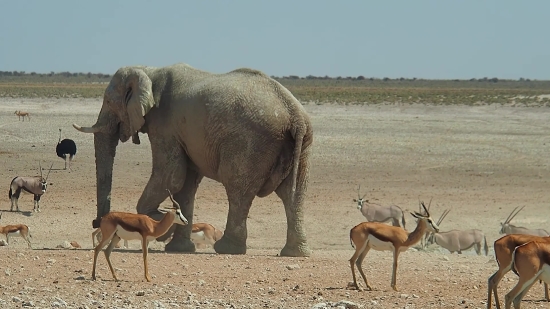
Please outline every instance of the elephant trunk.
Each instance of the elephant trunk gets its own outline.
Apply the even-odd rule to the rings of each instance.
[[[116,148],[118,144],[118,136],[113,134],[99,133],[95,133],[94,136],[96,171],[97,201],[97,211],[96,220],[94,220],[92,224],[94,228],[99,227],[99,219],[110,211],[111,201],[112,177],[114,159],[116,152]]]

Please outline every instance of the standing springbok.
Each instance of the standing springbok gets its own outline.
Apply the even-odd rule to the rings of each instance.
[[[377,204],[372,203],[364,199],[366,194],[361,197],[360,192],[360,186],[359,184],[358,193],[358,199],[353,199],[353,201],[357,203],[357,207],[361,212],[366,219],[370,222],[378,222],[383,223],[387,222],[391,220],[393,226],[400,227],[399,220],[401,220],[403,229],[405,227],[405,218],[404,213],[400,207],[396,205],[384,206]]]
[[[499,234],[518,234],[533,235],[543,237],[550,236],[547,230],[543,229],[532,229],[524,227],[520,227],[510,224],[511,220],[526,206],[522,206],[518,211],[517,209],[519,206],[513,210],[505,221],[501,225],[501,229]]]
[[[430,234],[427,240],[427,246],[434,243],[450,251],[451,254],[455,252],[462,255],[462,250],[467,250],[473,247],[478,255],[481,255],[481,248],[483,243],[484,252],[487,257],[488,253],[488,247],[486,237],[482,231],[478,229],[458,230],[454,229],[446,232],[428,233]],[[438,227],[450,211],[449,209],[445,211],[437,222]]]
[[[23,238],[27,243],[29,248],[32,249],[32,246],[30,240],[28,239],[33,237],[30,233],[30,230],[27,225],[21,224],[14,224],[16,225],[12,225],[0,226],[0,234],[1,234],[5,235],[6,239],[6,243],[9,245],[10,236],[19,236]],[[0,213],[0,221],[2,217],[2,213]]]
[[[427,215],[416,212],[410,214],[418,219],[416,229],[410,233],[400,227],[392,226],[377,222],[364,222],[357,225],[350,230],[350,240],[352,245],[356,250],[350,260],[351,269],[353,280],[353,287],[359,289],[356,278],[354,266],[356,265],[363,279],[368,290],[372,290],[372,288],[368,283],[361,266],[363,260],[371,248],[378,251],[393,251],[393,267],[391,285],[394,290],[398,291],[396,283],[396,273],[398,265],[398,258],[400,253],[405,251],[410,247],[419,242],[427,230],[438,232],[439,229],[437,225],[432,219],[423,202],[421,203]]]
[[[505,308],[510,309],[512,302],[515,309],[519,309],[521,301],[535,282],[538,280],[545,282],[545,284],[550,283],[550,242],[543,240],[534,240],[515,248],[512,255],[512,269],[519,277],[518,282],[505,297]]]
[[[51,166],[45,179],[42,175],[42,168],[39,162],[40,176],[17,176],[13,178],[10,184],[10,189],[8,195],[11,201],[11,206],[10,211],[13,211],[14,204],[16,207],[16,211],[20,212],[19,211],[18,200],[20,196],[21,191],[25,191],[34,195],[34,200],[33,211],[40,212],[40,206],[39,202],[42,195],[46,192],[47,188],[47,181],[53,165],[53,162]]]
[[[15,111],[15,113],[14,114],[18,116],[18,119],[20,122],[21,118],[22,117],[23,117],[23,121],[24,123],[25,119],[26,116],[29,121],[30,121],[30,113],[21,111]]]
[[[223,235],[223,231],[219,230],[212,225],[208,223],[193,223],[192,230],[190,238],[192,242],[196,245],[209,245],[213,246],[215,242],[219,240]],[[96,248],[96,237],[98,242],[100,242],[102,237],[101,229],[99,228],[92,233],[92,237],[93,247]],[[128,240],[124,239],[124,247],[128,248]]]
[[[541,237],[532,235],[518,234],[509,234],[497,239],[494,243],[495,258],[499,268],[494,274],[490,276],[488,280],[487,309],[491,309],[492,303],[492,294],[494,294],[496,308],[500,309],[500,304],[497,291],[498,284],[505,275],[512,269],[513,255],[515,249],[520,246],[532,241],[545,241],[550,242],[550,237]],[[548,286],[545,282],[544,287],[545,297],[547,301],[550,301],[548,293]]]
[[[166,211],[164,216],[161,221],[157,221],[144,214],[139,214],[123,212],[110,212],[99,219],[100,229],[103,236],[99,243],[94,249],[94,255],[92,275],[93,280],[96,280],[96,269],[97,257],[100,251],[109,243],[104,252],[109,267],[115,281],[118,281],[110,260],[110,255],[114,247],[121,239],[130,240],[141,240],[144,266],[145,279],[149,282],[151,281],[148,271],[148,264],[147,260],[148,254],[148,246],[149,242],[165,234],[173,224],[186,225],[188,221],[181,212],[181,207],[173,198],[171,192],[167,189],[170,199],[173,204],[170,211]]]

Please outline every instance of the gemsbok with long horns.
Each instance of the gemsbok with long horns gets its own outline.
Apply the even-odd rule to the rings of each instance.
[[[427,215],[416,212],[410,214],[418,219],[416,229],[410,233],[403,228],[389,225],[377,222],[364,222],[357,225],[350,230],[350,240],[352,245],[356,251],[350,259],[351,270],[353,279],[352,287],[359,289],[356,278],[355,270],[356,265],[363,279],[368,290],[372,290],[372,288],[368,283],[361,266],[366,254],[372,249],[379,251],[393,251],[393,267],[391,285],[394,290],[398,291],[396,283],[396,274],[399,254],[419,242],[427,230],[437,232],[439,229],[437,225],[432,219],[423,202],[422,205]]]
[[[481,230],[477,229],[460,230],[454,229],[449,231],[433,233],[429,233],[429,236],[427,240],[427,246],[434,243],[450,251],[451,254],[455,252],[461,255],[463,250],[467,250],[473,247],[478,255],[481,255],[482,243],[483,245],[484,252],[487,257],[489,251],[485,234]],[[438,227],[440,224],[450,211],[450,209],[444,211],[437,223]]]
[[[33,211],[40,212],[40,204],[39,204],[41,196],[46,192],[48,184],[47,181],[53,165],[53,162],[51,166],[45,179],[42,175],[42,168],[39,162],[40,176],[17,176],[13,178],[10,184],[10,189],[8,195],[11,201],[11,206],[10,211],[13,211],[14,205],[16,206],[16,211],[20,212],[19,211],[18,200],[22,191],[30,193],[34,195],[34,200]]]
[[[513,210],[505,221],[501,223],[501,227],[500,234],[518,234],[533,235],[543,237],[550,236],[547,230],[543,229],[529,229],[531,228],[517,226],[510,224],[511,220],[526,206],[522,206],[519,210],[517,210],[519,206]]]
[[[519,277],[517,283],[505,297],[505,308],[510,309],[513,302],[514,309],[520,309],[520,303],[523,298],[536,281],[543,281],[545,284],[550,283],[550,243],[546,240],[534,240],[516,247],[512,255],[512,270]]]
[[[513,255],[515,249],[520,246],[532,241],[546,241],[550,242],[550,237],[541,237],[532,235],[520,234],[509,234],[511,235],[506,235],[498,239],[494,242],[494,246],[495,258],[499,268],[494,274],[489,277],[488,282],[487,309],[491,309],[492,303],[492,296],[494,293],[496,308],[500,309],[500,304],[497,291],[498,285],[503,277],[512,269]],[[550,298],[548,292],[548,284],[544,283],[545,300],[550,301]]]
[[[391,220],[393,226],[400,226],[399,220],[401,220],[403,229],[405,226],[405,218],[403,210],[397,205],[383,206],[379,204],[372,203],[365,199],[366,194],[362,196],[360,194],[360,184],[358,190],[358,198],[352,200],[357,203],[357,207],[361,212],[366,219],[370,222],[378,222],[383,223],[387,222]]]
[[[102,235],[102,239],[94,249],[94,256],[92,274],[92,279],[96,281],[96,269],[97,257],[100,251],[109,243],[104,252],[110,270],[115,281],[118,281],[110,260],[110,255],[114,247],[121,239],[128,240],[141,240],[144,266],[145,279],[149,282],[151,281],[148,270],[148,246],[149,242],[165,234],[173,224],[187,225],[188,221],[181,212],[181,208],[177,201],[174,200],[171,192],[167,189],[170,199],[174,205],[166,211],[161,221],[157,221],[144,214],[139,214],[123,212],[110,212],[100,218],[99,227]]]

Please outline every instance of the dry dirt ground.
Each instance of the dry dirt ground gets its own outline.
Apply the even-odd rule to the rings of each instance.
[[[499,224],[515,206],[527,206],[514,220],[516,224],[549,229],[549,187],[550,109],[537,107],[388,105],[371,106],[305,105],[313,121],[315,137],[309,188],[306,203],[306,228],[313,255],[308,258],[285,258],[277,256],[285,241],[286,225],[283,204],[273,195],[254,201],[249,220],[248,254],[243,256],[216,255],[212,248],[198,250],[196,254],[164,254],[162,243],[151,243],[149,261],[152,283],[145,282],[139,242],[130,242],[130,249],[117,249],[111,257],[121,282],[113,281],[102,253],[98,258],[98,281],[91,281],[92,258],[91,221],[95,215],[95,169],[92,136],[75,131],[70,124],[92,125],[101,107],[101,100],[67,99],[0,99],[0,176],[4,192],[0,204],[3,215],[0,225],[23,223],[31,228],[34,250],[29,250],[22,239],[14,238],[10,246],[0,247],[0,307],[140,308],[146,307],[189,308],[309,308],[322,302],[329,306],[341,300],[350,301],[364,308],[481,308],[486,306],[486,281],[497,268],[491,243],[499,237]],[[486,233],[491,250],[488,256],[477,256],[471,250],[459,256],[434,247],[426,251],[409,250],[401,255],[398,273],[399,293],[390,288],[391,252],[369,252],[363,267],[375,291],[358,291],[345,289],[351,277],[348,260],[354,252],[349,241],[349,229],[364,220],[353,201],[359,183],[369,199],[385,204],[394,203],[407,210],[416,210],[419,198],[426,201],[433,197],[432,212],[436,218],[447,208],[454,208],[442,225],[442,230],[480,228]],[[148,138],[142,136],[142,145],[119,144],[115,161],[112,200],[113,209],[132,212],[150,174],[151,158]],[[27,194],[20,199],[21,213],[9,212],[8,190],[11,179],[17,175],[37,175],[39,159],[45,167],[55,162],[49,178],[50,185],[41,202],[42,213],[32,213],[32,196]],[[228,206],[222,185],[207,179],[201,183],[196,200],[195,222],[209,222],[224,229]],[[54,154],[60,127],[64,137],[76,140],[78,152],[71,171],[63,169],[63,161]],[[524,308],[546,307],[541,286],[536,283],[523,302]],[[501,300],[518,279],[510,272],[499,287]],[[31,112],[31,121],[19,121],[13,113],[17,108]],[[77,241],[83,249],[55,248],[65,241]],[[411,231],[416,226],[412,216],[407,215],[407,229]]]

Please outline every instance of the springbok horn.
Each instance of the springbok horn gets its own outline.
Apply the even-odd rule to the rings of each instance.
[[[48,178],[50,173],[53,166],[53,161],[50,167],[47,175],[45,180],[46,182]]]
[[[421,204],[424,209],[426,213],[426,216],[430,217],[429,211],[427,209],[424,203],[425,202],[421,202]]]
[[[508,223],[522,210],[525,206],[526,205],[522,206],[517,212],[516,210],[516,213],[511,217],[510,218],[507,223]]]
[[[96,133],[101,131],[101,128],[97,127],[82,127],[76,124],[73,124],[73,127],[77,130],[84,133]]]
[[[171,192],[169,189],[165,189],[168,191],[170,199],[173,203],[176,209],[181,209],[181,208],[178,202],[174,200]]]

